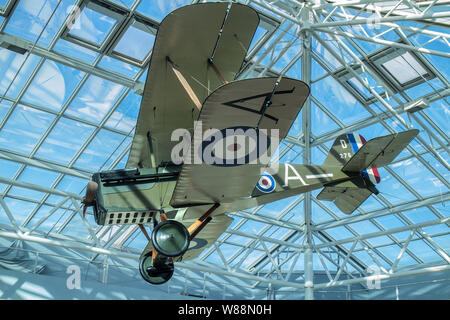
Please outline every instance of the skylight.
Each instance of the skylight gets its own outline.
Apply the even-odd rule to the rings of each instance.
[[[73,7],[71,14],[75,21],[69,21],[66,25],[66,29],[63,35],[63,38],[74,43],[96,50],[102,49],[107,43],[106,39],[118,29],[121,23],[125,18],[125,11],[116,6],[109,5],[93,0],[92,0],[82,4],[85,5],[79,8],[77,7]]]
[[[381,64],[402,86],[409,82],[419,79],[427,74],[427,72],[417,60],[408,52],[407,52]]]
[[[141,22],[135,19],[123,35],[118,43],[114,49],[114,53],[124,56],[138,62],[143,62],[149,55],[154,43],[156,32],[155,26],[150,25],[144,22]]]

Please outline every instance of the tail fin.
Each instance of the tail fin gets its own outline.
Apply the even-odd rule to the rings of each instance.
[[[333,145],[328,154],[323,164],[325,166],[337,166],[344,167],[346,164],[366,142],[364,137],[356,133],[350,133],[341,135],[334,141]],[[375,185],[381,181],[377,167],[369,167],[362,171],[362,175]]]

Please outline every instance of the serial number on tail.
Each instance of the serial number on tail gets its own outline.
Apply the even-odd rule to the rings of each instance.
[[[270,315],[272,310],[271,309],[271,305],[222,305],[222,308],[223,314],[230,315]]]

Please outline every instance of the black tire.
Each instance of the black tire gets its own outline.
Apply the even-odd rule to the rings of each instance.
[[[181,223],[177,221],[173,220],[166,220],[158,224],[157,224],[152,233],[152,243],[154,248],[161,254],[168,257],[175,257],[183,255],[189,247],[190,241],[190,236],[188,231],[186,227]]]
[[[151,252],[146,255],[141,256],[139,262],[139,270],[141,275],[144,280],[151,284],[155,285],[159,285],[164,283],[171,279],[173,275],[174,271],[174,267],[173,262],[169,258],[167,262],[157,266],[153,266],[152,261],[152,254]]]

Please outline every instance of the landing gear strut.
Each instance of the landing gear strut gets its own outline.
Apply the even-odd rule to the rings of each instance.
[[[152,284],[162,284],[166,282],[173,276],[174,270],[174,258],[181,256],[188,250],[190,242],[206,225],[211,219],[210,214],[219,207],[219,204],[214,204],[210,209],[187,229],[182,223],[174,220],[168,220],[163,212],[161,215],[161,222],[157,222],[155,217],[153,217],[155,224],[151,238],[147,233],[144,225],[139,225],[141,230],[152,245],[152,250],[142,255],[139,260],[139,270],[144,280]]]

